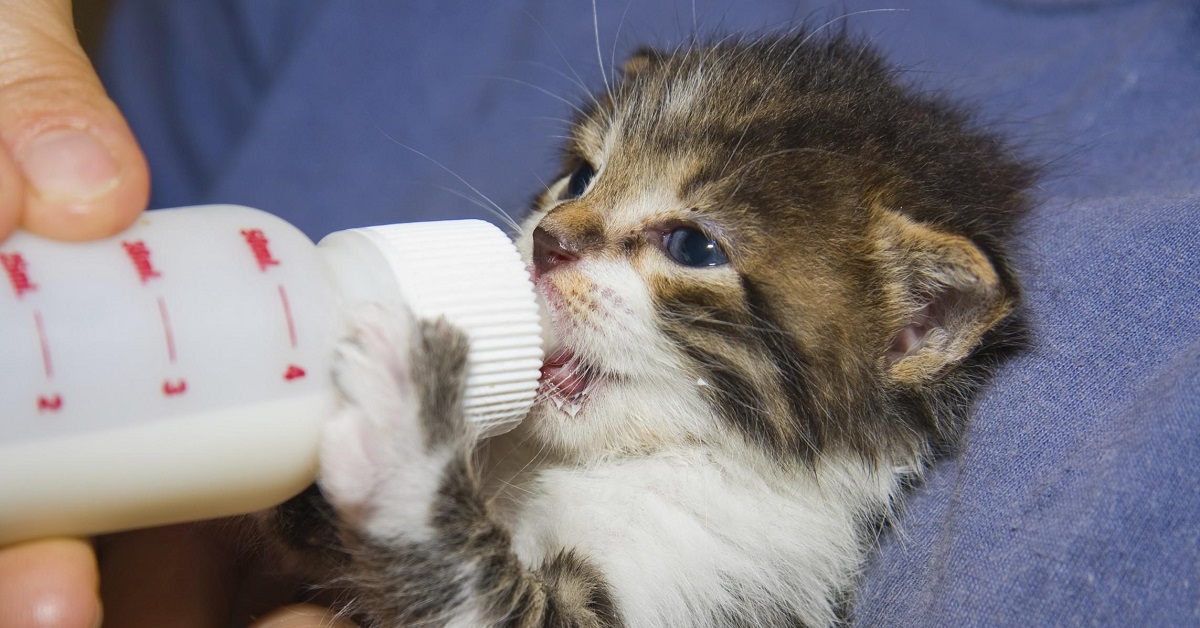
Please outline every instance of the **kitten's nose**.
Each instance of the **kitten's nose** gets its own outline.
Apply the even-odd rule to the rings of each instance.
[[[562,264],[568,263],[578,259],[578,255],[569,249],[566,245],[540,226],[533,231],[533,262],[536,273],[542,275]]]

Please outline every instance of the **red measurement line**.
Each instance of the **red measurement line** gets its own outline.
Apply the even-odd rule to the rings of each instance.
[[[34,315],[35,323],[39,338],[44,368],[46,378],[49,379],[53,377],[53,370],[49,344],[43,320],[40,311],[35,310]]]
[[[157,300],[163,327],[169,359],[171,363],[176,363],[176,349],[170,320],[164,298],[159,296]]]
[[[294,348],[297,346],[297,336],[294,321],[289,303],[284,286],[281,283],[278,288],[287,324],[291,346]]]

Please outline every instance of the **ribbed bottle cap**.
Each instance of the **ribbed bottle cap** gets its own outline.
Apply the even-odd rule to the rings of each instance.
[[[542,324],[532,282],[512,241],[498,228],[481,220],[457,220],[379,226],[350,230],[361,234],[374,244],[389,262],[402,296],[418,318],[444,316],[469,336],[471,343],[469,355],[465,402],[468,421],[478,426],[486,437],[506,432],[524,418],[535,399],[543,361]]]

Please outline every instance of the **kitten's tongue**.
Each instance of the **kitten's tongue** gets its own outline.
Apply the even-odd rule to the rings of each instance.
[[[541,369],[541,382],[543,387],[553,394],[566,398],[572,398],[580,395],[586,390],[588,383],[587,378],[577,371],[574,356],[566,351],[558,351],[547,357]]]

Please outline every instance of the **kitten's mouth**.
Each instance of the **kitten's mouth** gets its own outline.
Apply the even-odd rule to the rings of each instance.
[[[573,351],[557,344],[557,336],[550,335],[552,348],[548,351],[541,368],[538,395],[540,400],[549,402],[560,411],[574,418],[582,408],[589,395],[609,377],[592,365],[581,360]],[[564,325],[554,313],[563,307],[563,298],[554,285],[547,281],[541,281],[536,284],[543,296],[546,309],[543,313],[543,318],[554,332],[556,325]]]
[[[540,380],[541,392],[551,398],[575,402],[579,401],[592,387],[594,378],[589,373],[589,369],[578,361],[575,355],[565,350],[558,350],[551,353],[545,360],[541,369],[541,376]]]

